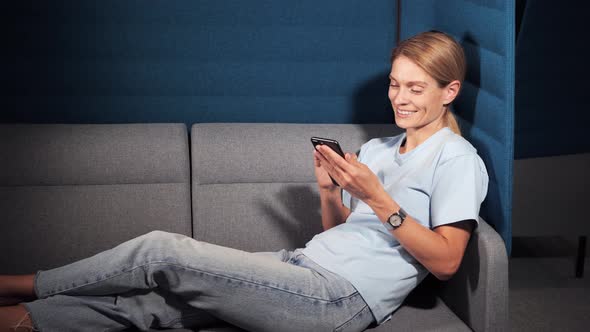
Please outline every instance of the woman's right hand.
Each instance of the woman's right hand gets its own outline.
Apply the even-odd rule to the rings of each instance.
[[[335,185],[334,185],[331,178],[323,166],[322,168],[318,150],[314,150],[314,167],[316,179],[319,187],[320,191],[333,191],[339,188]]]

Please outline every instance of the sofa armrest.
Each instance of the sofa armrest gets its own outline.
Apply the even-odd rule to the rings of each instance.
[[[508,288],[508,260],[504,242],[496,231],[480,217],[480,224],[473,233],[465,253],[462,264],[453,278],[443,284],[441,290],[441,297],[449,308],[475,331],[509,331],[508,307],[509,303]]]

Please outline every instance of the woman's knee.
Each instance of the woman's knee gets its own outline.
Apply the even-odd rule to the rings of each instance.
[[[186,237],[185,235],[178,234],[159,230],[155,230],[147,233],[137,238],[139,240],[145,244],[155,247],[170,247],[170,245]]]
[[[165,241],[179,236],[179,234],[158,230],[153,230],[143,235],[144,238],[154,241]]]
[[[188,237],[180,234],[179,234],[156,230],[140,236],[132,240],[134,247],[139,250],[132,250],[138,253],[152,254],[157,251],[160,255],[171,256],[175,256],[174,252],[177,247],[176,243],[181,240]]]
[[[199,242],[188,236],[175,233],[160,231],[152,231],[133,239],[114,249],[120,250],[119,254],[122,258],[126,258],[129,263],[134,266],[147,265],[154,263],[160,265],[167,263],[183,265],[201,253]]]

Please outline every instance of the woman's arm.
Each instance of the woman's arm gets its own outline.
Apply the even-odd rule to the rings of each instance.
[[[396,238],[404,248],[436,277],[441,280],[448,280],[453,276],[459,267],[461,262],[472,231],[476,221],[467,220],[437,227],[432,230],[415,221],[411,216],[407,216],[403,224],[394,230],[390,231]],[[399,211],[400,207],[385,191],[379,195],[367,202],[382,222],[386,221],[392,213]]]
[[[322,166],[318,152],[314,150],[314,161],[315,173],[319,188],[320,196],[321,210],[322,224],[324,231],[345,222],[351,211],[342,204],[342,197],[340,188],[334,185],[330,177],[326,171]]]
[[[407,216],[403,224],[392,232],[401,245],[426,268],[439,279],[444,280],[449,279],[458,269],[471,234],[473,226],[471,222],[465,221],[437,227],[433,230],[425,227],[416,221],[411,216]],[[400,207],[389,195],[384,189],[376,175],[365,165],[359,162],[355,155],[346,154],[345,159],[340,158],[328,148],[321,147],[317,148],[321,153],[318,157],[327,172],[333,176],[339,184],[353,196],[363,201],[370,206],[381,221],[385,222],[392,213],[399,211]]]
[[[350,210],[342,204],[341,191],[338,187],[333,191],[325,190],[320,189],[321,214],[322,220],[322,225],[324,230],[327,230],[333,227],[345,222],[350,213]]]

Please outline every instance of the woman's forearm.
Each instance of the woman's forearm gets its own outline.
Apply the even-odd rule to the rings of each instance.
[[[391,232],[396,236],[402,247],[406,250],[436,277],[441,280],[447,280],[454,275],[458,268],[462,259],[464,248],[461,250],[455,250],[454,244],[442,235],[422,225],[409,216],[404,223],[397,229]]]
[[[342,204],[342,199],[341,192],[340,188],[337,188],[333,190],[320,190],[321,214],[323,230],[327,230],[344,222],[347,218],[351,211]]]
[[[462,259],[466,244],[469,238],[471,229],[449,226],[441,226],[436,231],[426,227],[415,220],[410,216],[407,216],[401,226],[391,232],[399,242],[403,248],[439,279],[444,280],[448,279],[456,272]],[[372,208],[381,221],[385,222],[392,213],[399,211],[400,207],[390,196],[387,195],[369,203]]]

